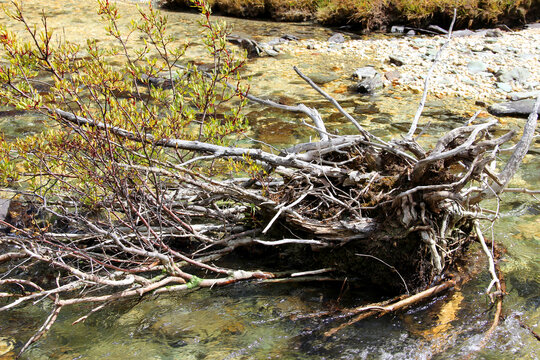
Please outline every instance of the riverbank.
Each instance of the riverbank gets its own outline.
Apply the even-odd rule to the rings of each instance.
[[[262,18],[280,21],[299,21],[312,20],[325,25],[354,27],[369,30],[384,30],[394,24],[405,24],[413,26],[426,26],[430,24],[446,26],[450,23],[454,7],[458,12],[457,28],[474,28],[487,27],[499,24],[505,24],[509,26],[517,26],[538,20],[540,12],[540,2],[528,0],[500,1],[494,0],[431,0],[427,1],[405,0],[388,1],[384,0],[253,0],[208,0],[213,10],[221,14],[245,18]],[[160,5],[168,8],[185,9],[191,6],[191,0],[159,0]]]
[[[540,91],[540,72],[537,67],[540,60],[540,27],[532,27],[517,32],[490,30],[457,34],[443,52],[439,63],[433,70],[430,87],[430,93],[440,98],[448,96],[472,99],[488,103],[505,98],[524,96],[528,92]],[[279,52],[298,57],[313,57],[328,58],[337,56],[353,58],[360,64],[369,64],[383,76],[383,84],[385,89],[418,93],[423,91],[424,80],[429,68],[439,49],[446,40],[446,36],[385,36],[371,39],[356,40],[352,39],[339,43],[308,39],[283,43],[274,46]]]

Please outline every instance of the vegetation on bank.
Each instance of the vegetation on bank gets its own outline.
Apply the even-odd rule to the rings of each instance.
[[[296,21],[313,20],[326,25],[351,25],[370,30],[383,29],[389,25],[399,23],[420,26],[431,24],[446,25],[450,22],[454,7],[458,12],[458,22],[457,27],[480,27],[503,23],[510,25],[517,25],[538,20],[540,12],[540,2],[533,0],[208,0],[213,10],[222,14],[243,17],[258,17],[269,18],[281,21]],[[186,8],[190,6],[190,0],[162,0],[161,5],[172,8]]]

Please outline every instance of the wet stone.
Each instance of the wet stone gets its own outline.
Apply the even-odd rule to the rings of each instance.
[[[494,104],[488,108],[488,112],[496,116],[518,116],[527,117],[532,111],[535,103],[535,99],[526,99],[522,100]]]
[[[411,124],[412,123],[404,122],[392,122],[390,125],[390,126],[395,128],[402,132],[408,132],[410,128]]]
[[[380,117],[375,117],[371,119],[371,122],[381,124],[388,124],[389,122],[389,117],[385,117],[379,116]]]
[[[0,112],[0,118],[4,117],[20,115],[26,114],[24,110],[3,110],[1,111]]]
[[[321,73],[315,72],[317,73],[312,73],[307,76],[315,83],[319,85],[322,85],[336,80],[340,77],[334,74],[327,74]]]

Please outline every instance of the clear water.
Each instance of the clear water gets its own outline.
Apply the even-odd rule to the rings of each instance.
[[[540,343],[520,325],[518,318],[538,333],[540,328],[540,204],[529,195],[506,195],[501,219],[492,230],[493,235],[508,249],[501,266],[505,274],[508,292],[504,304],[505,319],[485,348],[479,351],[479,345],[491,323],[493,312],[484,294],[490,276],[483,269],[471,282],[428,303],[403,313],[359,322],[327,338],[322,333],[342,323],[339,319],[319,317],[297,319],[299,315],[314,314],[336,308],[359,305],[370,300],[363,289],[342,291],[342,283],[239,284],[219,289],[206,289],[184,294],[144,298],[139,301],[118,302],[75,326],[70,324],[90,311],[92,307],[74,307],[63,311],[48,336],[34,345],[22,358],[29,359],[368,359],[460,359],[466,357],[484,359],[535,359],[539,357]],[[341,90],[351,70],[364,64],[337,54],[332,57],[282,55],[252,60],[243,75],[252,77],[251,92],[256,95],[282,101],[302,102],[320,108],[330,130],[344,133],[354,131],[349,124],[333,113],[317,94],[296,77],[291,67],[297,64],[305,73],[331,73],[343,80],[330,83],[325,87],[353,114],[356,108],[359,121],[379,136],[389,137],[409,126],[420,96],[387,92],[377,97],[365,98],[349,95]],[[49,17],[49,24],[62,37],[72,41],[82,41],[89,37],[99,38],[103,45],[110,45],[100,24],[92,1],[82,3],[74,0],[34,0],[23,3],[30,20],[36,23],[43,8]],[[298,118],[277,111],[255,107],[248,108],[252,129],[249,135],[278,146],[306,141],[312,133],[298,124]],[[13,338],[19,346],[28,339],[49,314],[51,304],[43,302],[8,313],[0,313],[0,336]],[[441,133],[463,123],[477,108],[469,99],[430,99],[423,122],[431,122],[428,133]],[[264,41],[283,34],[294,34],[300,37],[322,39],[329,37],[330,30],[306,24],[283,24],[270,22],[227,19],[237,33],[243,33]],[[4,108],[0,110],[0,129],[12,138],[40,131],[44,120],[31,114],[11,113]],[[540,145],[537,141],[512,186],[540,188]],[[172,30],[197,43],[196,14],[168,13]],[[133,2],[122,1],[119,6],[126,22],[137,15]],[[524,119],[504,119],[505,127],[519,129]],[[473,249],[470,256],[477,256],[480,270],[485,264],[482,255]],[[201,55],[201,50],[196,48],[187,55],[193,59]],[[11,352],[2,357],[9,359],[15,355]],[[0,21],[8,22],[4,15],[0,13]],[[349,289],[359,287],[352,281]]]

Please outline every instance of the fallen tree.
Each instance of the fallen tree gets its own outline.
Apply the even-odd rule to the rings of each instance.
[[[449,276],[471,242],[479,241],[487,254],[492,282],[487,290],[494,298],[502,294],[492,254],[486,244],[478,221],[494,221],[498,213],[481,208],[481,201],[511,190],[506,187],[526,153],[534,135],[540,98],[526,123],[524,132],[503,169],[498,174],[494,165],[503,145],[516,135],[511,131],[495,137],[496,119],[479,120],[476,113],[466,125],[444,134],[428,151],[414,138],[427,94],[429,75],[422,101],[407,135],[386,141],[373,135],[300,71],[295,71],[357,128],[358,134],[337,136],[329,132],[317,110],[303,105],[287,106],[252,96],[241,83],[238,72],[244,62],[226,47],[227,27],[209,21],[209,8],[200,2],[206,33],[205,41],[213,67],[209,72],[179,63],[187,45],[178,46],[165,34],[166,20],[153,10],[141,11],[143,21],[124,36],[118,28],[116,8],[103,0],[99,11],[108,22],[110,35],[117,39],[120,47],[107,53],[90,40],[84,50],[73,44],[54,46],[44,18],[42,33],[37,33],[27,22],[18,3],[10,15],[26,27],[32,40],[27,44],[5,29],[0,29],[0,39],[8,62],[0,68],[1,102],[42,113],[51,121],[51,128],[42,134],[0,144],[1,180],[21,211],[11,210],[11,217],[0,221],[7,231],[0,241],[5,250],[0,262],[12,274],[0,280],[2,302],[1,312],[48,297],[52,303],[52,313],[20,352],[48,331],[64,306],[83,303],[97,303],[89,315],[117,299],[228,284],[242,280],[305,277],[324,273],[351,274],[393,293],[418,293],[412,299],[377,307],[367,306],[365,311],[395,311],[455,285],[456,279],[449,280],[430,291],[424,288]],[[318,140],[273,151],[271,145],[240,147],[236,145],[247,125],[241,111],[247,100],[306,115]],[[254,253],[277,254],[288,259],[264,270],[224,268],[218,260],[242,248]],[[128,38],[137,31],[145,35],[146,45],[134,54],[129,53]],[[53,278],[30,278],[30,270],[44,267],[55,274]],[[125,62],[120,68],[109,65],[110,56],[122,56]]]

